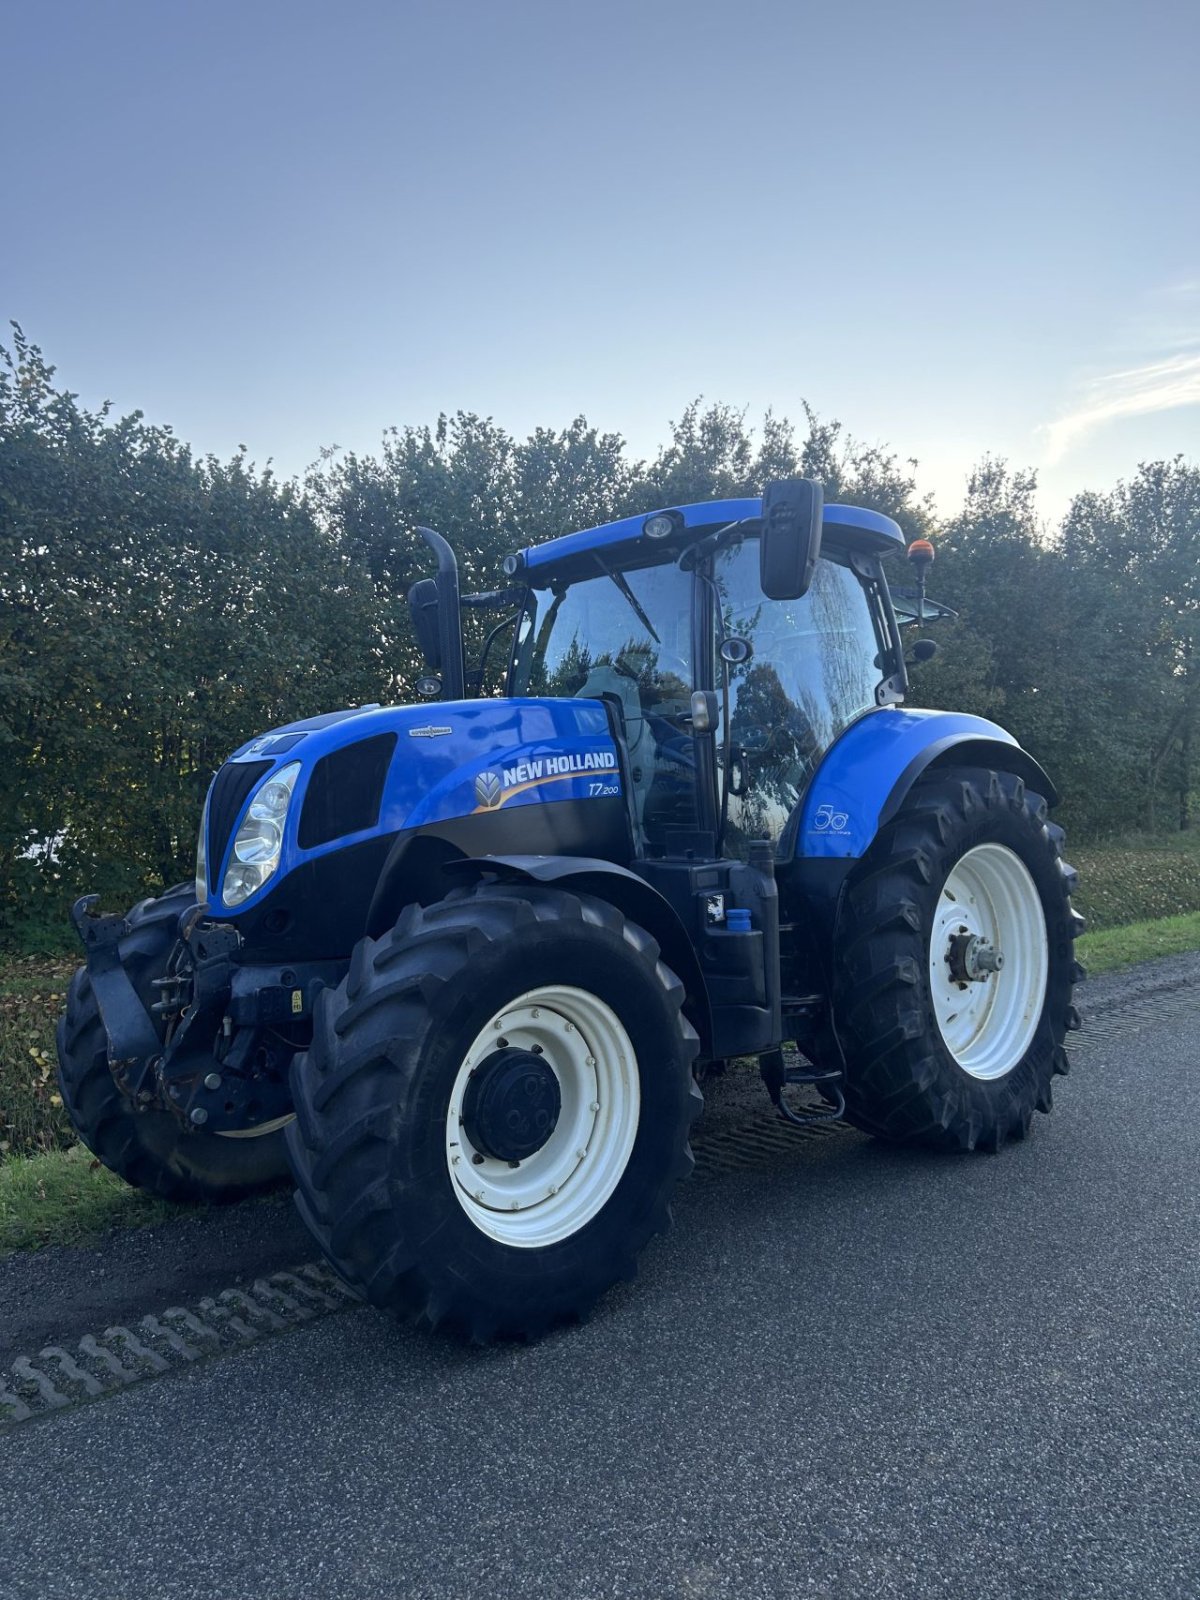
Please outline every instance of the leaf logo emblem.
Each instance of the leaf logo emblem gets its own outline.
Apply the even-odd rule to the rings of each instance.
[[[483,807],[493,808],[500,804],[503,788],[501,776],[493,771],[484,771],[475,777],[475,792],[478,803]]]

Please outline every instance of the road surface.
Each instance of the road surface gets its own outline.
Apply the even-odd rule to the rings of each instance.
[[[1093,1020],[1033,1137],[998,1156],[951,1158],[892,1151],[851,1132],[812,1140],[739,1170],[709,1169],[681,1193],[675,1231],[647,1253],[640,1281],[609,1296],[591,1322],[531,1346],[474,1350],[395,1327],[369,1309],[352,1309],[100,1401],[0,1432],[0,1595],[5,1599],[340,1600],[344,1597],[739,1597],[1181,1597],[1200,1596],[1200,962],[1184,960],[1089,986]],[[26,1320],[36,1315],[11,1268],[7,1287]],[[167,1305],[161,1285],[141,1284],[141,1310]],[[37,1268],[45,1294],[55,1269],[49,1256]],[[117,1272],[117,1296],[136,1293]]]

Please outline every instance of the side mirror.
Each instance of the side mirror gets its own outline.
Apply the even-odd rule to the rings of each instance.
[[[697,690],[692,693],[690,700],[691,727],[694,734],[705,735],[715,732],[719,718],[718,698],[714,690]]]
[[[908,664],[917,665],[927,662],[940,653],[940,644],[935,640],[922,638],[915,641],[912,647],[910,655],[907,659]]]
[[[420,579],[409,588],[407,597],[412,623],[419,647],[426,664],[434,674],[440,673],[442,667],[440,642],[438,585],[434,579]]]
[[[767,597],[778,600],[798,599],[806,593],[811,584],[820,552],[823,510],[823,492],[820,483],[805,478],[769,482],[762,495],[762,526],[760,538],[760,583]]]

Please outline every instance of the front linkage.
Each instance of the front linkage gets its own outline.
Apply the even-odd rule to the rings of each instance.
[[[122,961],[121,944],[132,932],[127,916],[94,914],[98,896],[88,894],[74,904],[71,918],[87,952],[87,972],[106,1033],[110,1071],[125,1097],[137,1107],[167,1110],[186,1128],[216,1133],[237,1133],[287,1116],[292,1109],[287,1073],[293,1054],[308,1043],[314,999],[321,988],[338,983],[345,963],[312,962],[277,968],[241,962],[242,938],[232,925],[205,921],[204,908],[192,904],[180,915],[176,942],[164,975],[150,981],[157,997],[146,1003]]]

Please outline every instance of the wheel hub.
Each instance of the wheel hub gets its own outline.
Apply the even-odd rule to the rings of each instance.
[[[991,974],[1003,970],[1004,958],[991,942],[979,935],[961,929],[950,937],[946,958],[953,981],[957,983],[984,982]]]
[[[462,1127],[473,1148],[487,1156],[512,1163],[528,1159],[546,1144],[557,1126],[562,1107],[562,1097],[558,1077],[542,1055],[531,1050],[509,1047],[494,1051],[482,1061],[471,1076],[463,1101]]]

